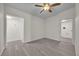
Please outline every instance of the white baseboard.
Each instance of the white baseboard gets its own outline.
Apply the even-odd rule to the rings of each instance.
[[[37,38],[39,39],[35,39],[24,42],[25,43],[26,43],[38,40],[42,39],[44,38]]]
[[[59,40],[55,38],[49,37],[44,37],[52,40],[60,41],[60,38]]]
[[[61,41],[59,40],[51,38],[43,37],[41,38],[35,39],[28,41],[27,41],[23,43],[27,43],[35,41],[40,40],[44,38],[51,39],[52,40]]]

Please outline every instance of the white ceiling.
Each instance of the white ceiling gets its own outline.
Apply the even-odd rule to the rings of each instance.
[[[46,11],[44,11],[44,12],[40,14],[41,8],[40,8],[33,6],[37,3],[7,3],[6,5],[10,6],[11,7],[16,8],[20,10],[31,14],[42,18],[45,19],[49,17],[57,15],[57,14],[70,8],[72,8],[76,5],[73,3],[61,3],[63,4],[59,6],[52,10],[54,11],[51,13],[50,13]]]

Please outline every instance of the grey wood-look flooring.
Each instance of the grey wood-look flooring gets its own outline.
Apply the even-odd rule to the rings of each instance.
[[[39,39],[41,40],[37,40],[32,42],[26,43],[22,43],[21,41],[17,41],[8,43],[8,46],[7,44],[6,48],[2,54],[2,56],[75,56],[75,49],[73,44],[68,42],[61,42],[49,39]]]

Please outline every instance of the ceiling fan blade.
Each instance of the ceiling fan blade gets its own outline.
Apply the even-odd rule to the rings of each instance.
[[[49,9],[48,11],[51,13],[53,11]]]
[[[44,10],[45,9],[41,10],[40,14],[44,11]]]
[[[61,3],[55,3],[51,5],[51,7],[61,5]]]
[[[41,5],[34,5],[37,7],[44,7]]]

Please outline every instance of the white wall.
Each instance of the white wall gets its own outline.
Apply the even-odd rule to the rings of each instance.
[[[77,2],[76,7],[76,13],[75,26],[75,45],[76,55],[79,56],[79,4]]]
[[[4,48],[5,48],[4,41],[4,8],[3,4],[0,3],[0,56],[1,54],[2,53]]]
[[[74,15],[75,11],[74,8],[70,8],[72,9],[69,9],[58,14],[58,15],[51,17],[47,19],[46,20],[46,35],[47,33],[46,37],[52,39],[56,40],[61,41],[61,34],[60,36],[61,29],[60,31],[61,25],[60,27],[61,23],[61,20],[71,19],[74,20],[75,14]]]
[[[9,42],[17,40],[19,40],[23,41],[24,39],[24,19],[22,18],[17,17],[9,15],[7,15],[7,37],[6,41]]]
[[[32,38],[30,39],[35,40],[39,39],[44,38],[44,30],[45,26],[44,28],[45,23],[43,22],[46,21],[38,17],[32,16],[32,24],[31,22],[32,28],[31,27],[32,34],[31,32],[32,35],[31,36]]]
[[[6,13],[11,15],[18,16],[24,18],[24,41],[27,42],[32,41],[38,39],[43,38],[44,34],[43,29],[44,29],[43,25],[44,27],[43,21],[44,23],[43,19],[42,19],[38,17],[32,16],[32,15],[25,12],[23,12],[17,9],[13,8],[9,6],[6,6]]]

